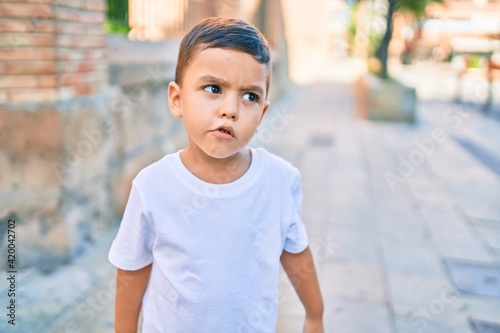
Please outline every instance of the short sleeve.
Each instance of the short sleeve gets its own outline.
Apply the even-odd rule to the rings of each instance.
[[[108,256],[109,261],[118,268],[125,270],[136,270],[144,267],[153,262],[152,249],[153,241],[154,237],[154,233],[146,217],[139,192],[135,182],[133,182],[130,194],[118,232],[111,246]]]
[[[286,237],[284,247],[284,251],[291,253],[299,253],[305,250],[308,245],[308,239],[305,227],[302,221],[301,216],[302,199],[301,178],[300,174],[297,170],[297,175],[291,189],[292,196],[293,200],[292,205],[291,220]]]

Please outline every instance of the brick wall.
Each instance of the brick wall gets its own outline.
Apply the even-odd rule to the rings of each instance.
[[[0,103],[52,102],[99,93],[107,89],[107,69],[104,32],[102,27],[105,20],[105,0],[1,0],[0,5]]]
[[[103,28],[106,6],[105,0],[0,0],[0,245],[6,245],[5,224],[8,218],[17,218],[20,237],[19,251],[23,253],[17,263],[20,267],[39,266],[45,269],[52,269],[59,263],[69,261],[113,225],[112,205],[113,199],[109,178],[112,172],[109,167],[114,141],[109,139],[101,129],[103,119],[109,118],[112,101],[116,93],[109,89],[106,38]]]

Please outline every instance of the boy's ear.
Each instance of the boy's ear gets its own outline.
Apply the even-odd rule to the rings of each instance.
[[[268,101],[266,101],[264,106],[263,109],[262,114],[259,121],[259,126],[261,122],[270,105],[270,102]]]
[[[175,82],[173,81],[169,83],[168,88],[168,102],[170,110],[172,114],[175,118],[182,118],[181,95],[181,89],[179,85]]]

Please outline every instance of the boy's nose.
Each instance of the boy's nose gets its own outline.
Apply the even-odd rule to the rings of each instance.
[[[224,102],[219,111],[219,115],[222,117],[231,118],[229,119],[237,120],[239,112],[238,111],[238,102],[233,100],[229,98]]]

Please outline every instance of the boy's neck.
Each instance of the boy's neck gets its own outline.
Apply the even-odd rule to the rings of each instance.
[[[243,176],[250,166],[252,158],[251,150],[246,147],[235,154],[226,158],[220,159],[209,156],[203,152],[198,148],[199,152],[195,152],[196,148],[189,146],[180,153],[181,161],[188,170],[196,177],[206,182],[214,184],[223,184],[232,182]]]

